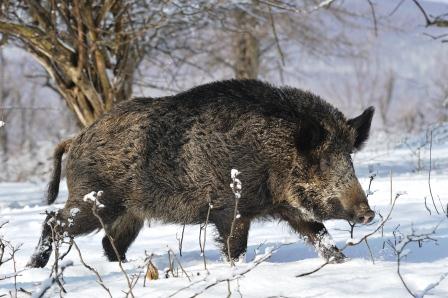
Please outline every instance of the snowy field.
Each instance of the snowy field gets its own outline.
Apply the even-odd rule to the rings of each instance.
[[[392,247],[399,249],[403,240],[410,234],[426,234],[437,228],[430,237],[435,240],[410,243],[403,252],[400,267],[402,276],[409,289],[417,296],[424,294],[428,297],[448,297],[448,278],[443,279],[448,273],[448,220],[445,213],[448,201],[448,144],[445,130],[433,136],[431,185],[437,213],[431,199],[428,180],[429,160],[429,144],[422,145],[422,137],[386,148],[385,142],[370,142],[368,148],[354,157],[357,172],[363,186],[367,191],[370,173],[377,174],[371,184],[370,205],[385,217],[391,208],[390,170],[392,173],[392,197],[400,193],[389,221],[384,224],[384,228],[367,238],[372,257],[365,242],[349,247],[343,250],[350,260],[342,264],[329,264],[311,275],[300,277],[295,276],[314,270],[325,262],[282,222],[256,222],[251,226],[247,256],[233,268],[224,261],[213,240],[214,230],[210,226],[207,231],[207,240],[205,252],[208,274],[204,266],[198,242],[199,226],[186,226],[184,235],[182,257],[178,254],[178,239],[182,232],[182,226],[151,223],[151,228],[145,228],[127,253],[128,261],[123,266],[130,278],[141,275],[132,291],[136,297],[189,297],[197,294],[201,297],[226,297],[230,288],[232,297],[410,297],[397,273],[397,257]],[[3,183],[0,187],[0,220],[9,222],[1,228],[0,234],[14,244],[23,244],[16,255],[16,269],[19,273],[16,285],[19,297],[30,296],[20,289],[36,294],[48,281],[54,259],[43,269],[26,269],[25,266],[38,240],[45,209],[50,208],[42,203],[45,184]],[[114,297],[123,297],[128,288],[127,282],[117,263],[108,263],[104,257],[101,242],[103,231],[75,239],[86,263],[96,269]],[[72,249],[62,262],[73,261],[73,266],[68,266],[64,272],[64,287],[67,292],[63,297],[108,297],[107,293],[97,282],[97,276],[82,265],[76,250]],[[342,221],[330,221],[325,224],[339,247],[344,247],[349,239],[348,224]],[[169,248],[173,251],[187,273],[188,278],[178,269],[178,277],[165,278]],[[154,254],[153,261],[159,271],[159,279],[149,281],[143,286],[145,271],[145,252]],[[0,295],[15,295],[14,278],[0,280]],[[355,227],[354,242],[375,229],[380,219],[378,215],[374,224],[363,227]],[[11,261],[0,266],[0,277],[15,272]],[[59,199],[52,208],[61,208],[67,192],[63,181]],[[44,297],[59,296],[60,288],[55,284],[45,293]],[[270,250],[276,250],[269,259],[256,266],[258,260],[269,255]],[[237,276],[230,282],[216,283]],[[175,273],[179,264],[174,261]]]

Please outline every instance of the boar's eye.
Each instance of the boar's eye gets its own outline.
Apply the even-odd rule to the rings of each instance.
[[[300,152],[307,153],[321,144],[325,136],[325,131],[320,125],[320,124],[310,119],[307,119],[307,116],[305,116],[299,121],[295,138],[297,148]]]
[[[360,115],[347,121],[348,125],[355,129],[356,135],[354,146],[355,150],[360,150],[364,144],[368,140],[371,124],[372,119],[374,112],[374,108],[372,106],[368,108]]]

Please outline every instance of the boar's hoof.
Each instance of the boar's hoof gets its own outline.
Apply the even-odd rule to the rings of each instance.
[[[346,262],[349,259],[341,252],[338,254],[336,254],[332,256],[329,260],[329,263],[334,264],[338,264]]]
[[[333,247],[330,249],[326,249],[326,250],[322,252],[322,256],[331,264],[338,264],[343,263],[349,259],[338,249],[339,248]]]
[[[31,268],[41,268],[45,267],[48,262],[49,256],[49,255],[34,254],[31,258],[29,262],[27,263],[26,267]]]

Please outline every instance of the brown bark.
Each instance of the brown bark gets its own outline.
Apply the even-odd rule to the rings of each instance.
[[[46,70],[54,82],[56,88],[67,103],[69,108],[75,113],[82,126],[88,126],[104,113],[111,109],[114,103],[130,98],[132,91],[132,78],[140,58],[136,49],[136,39],[129,36],[131,20],[124,2],[107,0],[102,1],[101,5],[93,5],[91,1],[84,0],[71,2],[50,0],[46,1],[25,0],[28,7],[24,10],[33,21],[29,24],[16,21],[0,21],[0,33],[20,40],[22,44],[37,60]],[[116,24],[113,28],[104,21],[106,15],[114,18],[111,24]]]
[[[239,32],[235,33],[234,55],[235,59],[234,65],[235,77],[238,79],[256,79],[258,76],[260,60],[259,62],[259,41],[255,35],[255,33],[257,23],[254,17],[249,15],[245,11],[239,10],[235,12],[235,19]]]
[[[7,179],[9,171],[8,166],[8,136],[7,132],[6,127],[0,127],[0,168],[4,174],[4,178]],[[3,53],[2,49],[0,47],[0,121],[6,122],[6,117],[5,119],[6,111],[4,110],[5,104],[5,100],[7,96],[7,92],[5,88],[5,69]]]

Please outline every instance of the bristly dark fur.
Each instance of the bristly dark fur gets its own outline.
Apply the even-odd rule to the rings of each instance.
[[[155,219],[178,224],[197,224],[205,221],[210,201],[213,205],[208,221],[216,227],[225,254],[235,203],[233,194],[229,186],[231,169],[238,168],[243,186],[239,207],[240,218],[236,219],[236,230],[230,242],[231,258],[236,258],[246,250],[248,233],[251,219],[277,217],[287,221],[293,229],[302,234],[327,258],[343,259],[343,255],[335,248],[320,244],[327,232],[321,221],[333,218],[360,220],[370,220],[372,212],[353,170],[350,157],[360,127],[363,136],[367,135],[365,129],[370,127],[371,117],[363,117],[353,126],[349,125],[343,114],[322,99],[310,93],[289,87],[277,88],[257,80],[230,80],[203,85],[173,96],[158,98],[137,98],[119,104],[111,111],[71,140],[66,167],[69,197],[63,210],[57,214],[58,220],[66,223],[73,207],[81,210],[75,217],[73,225],[66,224],[63,230],[74,236],[88,233],[101,227],[98,221],[92,214],[91,203],[83,200],[84,196],[93,191],[104,191],[100,202],[106,206],[99,211],[108,233],[113,238],[122,259],[147,219]],[[53,202],[57,195],[61,157],[69,144],[57,148],[55,155],[55,169],[49,190],[49,202]],[[44,266],[49,256],[48,252],[39,256],[39,246],[29,266]],[[105,237],[103,247],[109,260],[117,260],[109,241]],[[48,242],[48,231],[44,229],[40,243]]]

